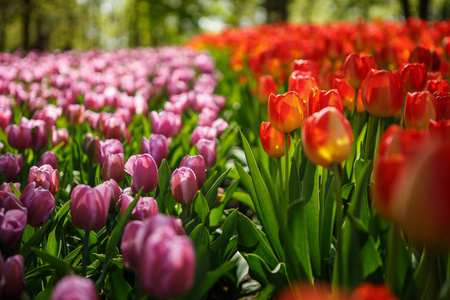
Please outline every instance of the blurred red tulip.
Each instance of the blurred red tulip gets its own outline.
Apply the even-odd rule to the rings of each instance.
[[[344,72],[345,78],[348,84],[352,87],[356,89],[360,89],[363,81],[364,81],[368,73],[372,68],[376,68],[375,59],[371,56],[361,56],[355,53],[350,53],[347,57],[344,64]]]
[[[425,64],[413,63],[408,63],[410,64],[405,64],[400,68],[400,72],[403,86],[404,92],[416,92],[424,90],[426,86],[428,78],[427,71]]]
[[[263,104],[267,104],[270,94],[276,94],[278,90],[278,87],[275,81],[271,75],[264,75],[260,77],[259,77],[258,81],[257,90],[257,94],[259,102]]]
[[[266,153],[270,156],[276,158],[281,157],[285,155],[285,134],[274,129],[270,122],[262,122],[260,128],[260,137],[263,148]],[[290,136],[289,138],[289,144],[290,142]]]
[[[343,114],[343,102],[339,92],[333,89],[328,91],[323,90],[313,91],[310,94],[309,100],[307,104],[308,108],[308,117],[326,107],[334,107],[338,110]]]
[[[428,91],[423,91],[425,92],[407,93],[404,110],[404,117],[405,127],[409,129],[421,129],[425,130],[428,126],[429,120],[436,120],[439,114],[439,110],[438,105],[434,96]]]

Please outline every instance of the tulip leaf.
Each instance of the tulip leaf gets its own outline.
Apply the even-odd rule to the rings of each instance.
[[[123,269],[120,269],[115,266],[109,274],[108,279],[105,285],[106,294],[107,293],[111,299],[127,299],[130,294],[132,290],[131,286],[127,282],[124,277],[124,273]]]
[[[204,224],[198,224],[190,234],[189,236],[193,241],[196,247],[196,248],[203,247],[209,248],[210,236],[208,231]]]
[[[197,192],[196,196],[195,196],[193,201],[194,211],[199,215],[200,219],[203,224],[207,225],[206,221],[209,213],[209,208],[205,198],[201,192]]]
[[[271,198],[267,188],[259,170],[254,156],[248,141],[241,131],[241,136],[244,150],[249,168],[251,177],[253,181],[254,188],[256,192],[258,202],[261,209],[261,215],[257,214],[261,221],[264,229],[267,233],[268,238],[278,258],[283,260],[284,254],[279,237],[279,227],[273,206],[273,199]]]
[[[250,196],[251,202],[252,200],[253,211],[255,211],[258,216],[261,216],[259,220],[263,223],[265,222],[263,218],[265,217],[262,214],[258,199],[257,198],[255,189],[253,185],[252,180],[250,176],[243,168],[239,163],[235,161],[235,165],[238,172],[240,176],[240,180],[244,185],[247,191]],[[237,198],[245,204],[251,204],[247,201],[246,203],[247,196],[249,195],[239,192],[237,193],[236,194]]]
[[[219,262],[223,261],[223,255],[232,236],[236,234],[236,229],[238,217],[238,211],[236,208],[226,219],[223,225],[222,232],[218,238],[212,242],[210,248],[211,252],[210,254],[214,257],[210,260],[213,262]]]
[[[227,170],[214,182],[214,183],[209,190],[206,195],[206,199],[210,208],[212,208],[217,198],[217,192],[220,185],[225,179],[229,172],[230,172],[231,168]]]
[[[209,176],[207,172],[207,178],[201,190],[202,190],[202,193],[205,194],[209,191],[214,182],[215,182],[217,174],[217,171],[214,171],[213,174],[210,175]]]
[[[64,276],[67,272],[69,270],[70,266],[68,263],[61,259],[48,253],[48,252],[41,250],[35,247],[31,247],[31,252],[32,250],[33,254],[47,262],[53,267],[59,276]]]
[[[314,192],[318,192],[318,180],[316,177],[316,170],[317,168],[315,164],[308,160],[307,159],[307,163],[305,172],[302,184],[301,195],[302,202],[303,201],[309,201],[311,197]],[[292,192],[292,188],[291,191],[289,192]]]
[[[267,264],[265,260],[259,256],[255,254],[243,254],[243,256],[246,260],[249,266],[249,273],[251,277],[255,279],[259,282],[264,286],[270,284],[274,284],[278,287],[282,287],[287,284],[286,267],[284,263],[278,263],[274,268],[270,268]]]
[[[76,265],[76,263],[73,263],[73,261],[80,253],[83,247],[83,245],[80,245],[80,246],[76,248],[67,255],[64,259],[67,263],[72,264],[72,266]]]
[[[225,192],[224,197],[218,205],[212,209],[209,216],[210,226],[215,226],[219,224],[222,217],[225,206],[227,205],[229,201],[233,196],[239,184],[239,180],[235,180],[227,189]]]
[[[10,186],[12,190],[12,191],[16,197],[20,198],[21,194],[21,193],[12,182],[10,185]]]
[[[169,165],[166,159],[163,159],[160,166],[158,170],[158,180],[159,194],[164,196],[167,190],[167,189],[170,185],[171,175],[171,170]]]
[[[328,261],[330,258],[332,244],[331,244],[334,225],[336,207],[336,203],[333,199],[333,193],[329,192],[326,197],[324,210],[322,222],[320,228],[320,255],[322,261]],[[326,268],[325,264],[322,264],[322,269],[321,274],[323,278],[328,279],[328,268]]]
[[[307,165],[306,175],[303,182],[302,194],[307,194],[303,197],[310,200],[306,204],[305,208],[306,210],[306,216],[308,235],[309,248],[311,257],[312,266],[316,275],[321,276],[321,265],[319,236],[320,220],[320,210],[321,208],[319,202],[319,172],[315,171],[317,170],[314,164],[313,164],[308,161],[308,167]],[[314,181],[312,184],[314,187],[311,192],[310,196],[306,196],[310,193],[305,185],[311,180],[307,177],[312,177]],[[312,175],[311,166],[314,165],[314,173]]]
[[[204,278],[205,278],[201,286],[200,293],[199,297],[197,298],[199,299],[203,298],[206,294],[212,287],[215,283],[218,280],[224,275],[230,271],[236,266],[237,260],[235,259],[236,260],[231,260],[224,263],[218,268],[212,271],[207,272]]]

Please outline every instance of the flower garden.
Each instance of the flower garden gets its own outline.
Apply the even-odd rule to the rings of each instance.
[[[322,25],[280,23],[255,27],[228,29],[218,34],[200,34],[185,45],[109,51],[28,52],[0,53],[0,269],[1,298],[6,299],[347,299],[450,299],[450,22],[409,19],[405,22],[374,21],[342,22]]]

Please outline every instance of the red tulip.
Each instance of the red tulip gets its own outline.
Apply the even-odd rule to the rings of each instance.
[[[404,91],[407,92],[415,92],[424,90],[427,84],[428,76],[427,70],[425,64],[414,63],[410,64],[405,64],[400,68],[400,72]]]
[[[309,98],[308,105],[308,115],[310,116],[326,107],[334,107],[343,113],[343,104],[342,99],[338,91],[336,90],[324,91],[326,90],[320,90],[318,91],[312,91]]]
[[[353,133],[349,122],[344,117],[340,111],[333,107],[326,107],[319,112],[312,115],[306,120],[302,129],[302,143],[305,153],[309,160],[317,164],[330,169],[331,163],[341,163],[347,159],[351,152],[353,144]]]
[[[438,105],[434,96],[428,91],[423,91],[425,92],[408,93],[406,97],[405,105],[404,110],[404,115],[405,127],[409,129],[427,129],[429,120],[436,120],[439,112]]]
[[[428,79],[427,84],[425,89],[433,94],[436,92],[450,92],[450,85],[448,80],[429,80]]]
[[[375,63],[375,59],[371,56],[360,56],[356,53],[352,53],[347,56],[344,65],[344,74],[346,80],[350,86],[356,89],[360,89],[362,84],[368,73],[371,69],[376,67]]]
[[[262,122],[260,128],[260,137],[262,145],[264,150],[269,156],[277,158],[285,155],[285,134],[281,132],[275,130],[272,126],[270,122]],[[289,141],[290,144],[290,138]]]
[[[289,78],[289,83],[288,88],[290,92],[295,91],[301,99],[308,99],[310,93],[312,88],[313,89],[318,90],[319,88],[316,79],[310,75],[310,74],[298,71],[293,71]],[[269,101],[270,103],[270,99],[269,97]]]
[[[272,93],[276,94],[278,90],[278,87],[275,81],[271,75],[264,75],[260,77],[259,77],[258,81],[257,90],[257,94],[259,102],[263,104],[267,104],[269,97]]]
[[[307,114],[307,108],[304,100],[295,92],[292,91],[281,95],[277,95],[271,94],[269,98],[268,109],[268,114],[270,122],[273,128],[281,132],[290,132],[302,126]]]
[[[362,99],[365,109],[371,114],[378,117],[386,117],[393,116],[403,107],[403,90],[397,72],[390,72],[382,70],[381,71],[375,70],[370,70],[362,87]]]
[[[355,89],[349,85],[346,81],[346,80],[338,78],[334,78],[332,86],[332,88],[338,90],[343,102],[343,106],[347,107],[351,112],[353,109],[353,104],[355,96]]]
[[[445,119],[446,120],[450,120],[450,92],[437,92],[433,94],[435,96],[439,112],[439,116],[436,120],[441,120]]]
[[[313,60],[307,60],[301,59],[299,60],[294,60],[293,65],[293,71],[298,71],[306,73],[310,73],[314,78],[318,78],[319,76],[320,71],[320,67],[317,61]]]

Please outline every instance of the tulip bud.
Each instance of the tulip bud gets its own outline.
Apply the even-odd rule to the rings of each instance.
[[[191,204],[195,195],[198,190],[198,186],[195,174],[193,170],[187,167],[180,167],[173,172],[171,179],[171,189],[173,198],[178,202],[182,204]]]
[[[42,187],[45,189],[50,191],[53,196],[58,192],[59,186],[59,175],[58,170],[52,168],[50,165],[47,164],[40,167],[32,166],[29,171],[28,180],[28,185],[32,182],[36,182],[36,187]]]
[[[438,105],[434,96],[428,91],[423,91],[425,92],[408,93],[406,97],[405,105],[404,110],[404,119],[406,128],[411,129],[421,129],[425,130],[428,126],[429,120],[436,120],[438,115]]]
[[[103,184],[109,187],[110,187],[111,193],[111,203],[110,208],[117,211],[117,213],[120,209],[120,205],[117,204],[120,203],[120,197],[122,194],[122,190],[114,179],[111,179],[108,181],[103,182]]]
[[[93,188],[86,185],[78,185],[73,189],[71,197],[70,209],[73,223],[76,227],[85,230],[97,230],[104,226],[106,221],[111,199],[111,191],[109,187],[103,184],[100,184]]]
[[[181,115],[163,111],[159,113],[153,111],[151,112],[152,126],[152,132],[156,134],[161,134],[167,137],[172,137],[178,135],[182,128],[182,122]]]
[[[40,167],[46,164],[50,165],[53,169],[58,169],[57,158],[55,153],[51,151],[46,151],[40,158],[37,166]]]
[[[74,104],[72,104],[67,106],[65,113],[66,117],[68,123],[72,125],[77,125],[82,123],[84,119],[84,113],[85,109],[84,105]]]
[[[288,86],[289,91],[294,91],[298,94],[297,96],[302,99],[308,99],[310,93],[312,89],[317,90],[319,89],[316,79],[307,73],[302,72],[298,71],[294,71],[290,76]],[[269,102],[271,96],[270,95]],[[270,102],[269,105],[270,108]]]
[[[88,155],[89,158],[94,159],[98,159],[100,144],[99,146],[100,141],[99,137],[95,137],[89,132],[87,132],[84,137],[82,143],[81,147],[84,153]]]
[[[23,257],[20,255],[14,255],[6,260],[3,267],[3,276],[4,282],[1,288],[1,294],[2,298],[11,299],[15,299],[19,297],[26,288],[25,278]]]
[[[260,77],[259,77],[258,81],[257,90],[257,95],[258,99],[261,104],[267,104],[270,94],[277,94],[278,88],[278,87],[275,81],[271,75],[264,75]]]
[[[54,288],[50,300],[58,300],[71,299],[75,300],[79,299],[90,300],[99,300],[98,292],[96,291],[94,283],[89,279],[76,275],[68,275],[59,281]]]
[[[306,117],[307,113],[307,108],[304,100],[295,92],[290,92],[280,95],[271,94],[269,98],[268,111],[269,120],[275,130],[283,132],[290,132],[302,126],[303,122]]]
[[[156,188],[158,181],[158,171],[157,166],[155,161],[151,155],[145,153],[140,155],[134,155],[130,157],[125,165],[125,171],[132,176],[131,188],[134,193],[138,193],[142,187],[143,189],[143,193],[148,193],[152,191]]]
[[[20,200],[27,209],[28,224],[34,227],[39,227],[43,225],[48,219],[54,208],[55,204],[55,200],[53,196],[49,191],[45,189],[40,186],[37,186],[36,182],[30,182],[24,190],[20,196]]]
[[[152,197],[140,197],[135,207],[132,212],[132,216],[137,220],[141,220],[142,221],[150,217],[155,215],[159,212],[158,207],[156,200]],[[129,195],[121,194],[121,208],[122,210],[121,215],[123,215],[131,202],[135,199]]]
[[[437,92],[433,94],[435,96],[438,108],[439,114],[437,120],[441,120],[445,119],[446,120],[450,120],[450,92]]]
[[[384,117],[394,116],[403,106],[403,90],[400,81],[396,72],[390,72],[382,70],[381,71],[375,70],[370,70],[362,87],[362,99],[364,106],[369,113],[375,116]]]
[[[306,120],[302,129],[302,143],[305,153],[309,160],[317,164],[330,169],[331,163],[340,163],[346,160],[349,156],[352,150],[353,142],[353,134],[350,123],[344,117],[342,113],[333,107],[326,107],[319,112],[312,115]]]
[[[337,89],[341,97],[343,102],[343,106],[347,107],[348,109],[352,111],[353,109],[353,104],[355,96],[355,89],[348,84],[344,79],[336,78],[334,78],[333,83],[332,85],[333,89]]]
[[[213,140],[201,139],[197,142],[197,148],[200,153],[203,157],[205,161],[205,164],[207,168],[211,168],[215,166],[217,158],[216,149],[216,139]]]
[[[155,230],[147,239],[142,252],[149,253],[153,255],[143,255],[139,274],[140,283],[144,290],[151,295],[157,298],[170,298],[180,296],[186,293],[193,286],[195,271],[195,251],[191,241],[187,236],[181,236],[174,234],[174,231],[168,227],[165,226]]]
[[[260,139],[264,150],[269,156],[277,158],[285,155],[285,134],[281,132],[275,130],[272,126],[270,122],[262,122],[260,128]],[[290,144],[290,137],[289,142]]]
[[[343,105],[341,96],[337,90],[331,90],[329,91],[320,90],[316,91],[311,91],[309,98],[308,106],[309,116],[317,112],[326,107],[334,107],[343,113]]]
[[[360,89],[362,84],[366,77],[368,73],[372,68],[376,68],[375,59],[371,56],[360,56],[356,53],[352,53],[347,56],[344,65],[344,74],[346,80],[350,86],[356,89]]]
[[[427,83],[428,76],[427,70],[425,64],[413,63],[411,64],[406,64],[401,67],[400,71],[404,92],[415,92],[424,90]]]
[[[148,140],[144,137],[142,138],[141,147],[141,154],[148,153],[152,156],[158,166],[162,165],[161,164],[163,159],[167,158],[168,154],[168,145],[167,140],[165,136],[160,134],[152,134]]]
[[[102,167],[105,160],[107,155],[122,153],[124,153],[123,147],[120,141],[116,139],[107,139],[107,140],[99,142],[99,146],[98,159],[99,162]]]
[[[23,162],[22,158],[22,154],[20,154],[16,157],[14,154],[10,153],[6,153],[6,154],[0,156],[0,172],[3,172],[7,181],[14,181],[18,176],[22,169]]]
[[[118,154],[113,154],[107,155],[102,167],[102,176],[103,180],[108,180],[113,179],[117,182],[121,182],[124,178],[124,154],[122,153],[116,153]]]
[[[20,126],[12,124],[8,126],[7,127],[5,131],[5,132],[7,136],[8,142],[11,147],[16,149],[20,151],[22,151],[30,147],[31,147],[32,141],[31,129],[25,126]]]
[[[190,141],[190,147],[192,147],[201,139],[205,139],[212,140],[216,138],[217,134],[216,129],[209,127],[197,126],[194,130],[191,136]]]
[[[69,133],[67,129],[65,128],[63,128],[57,129],[53,126],[51,130],[51,141],[53,148],[61,143],[62,143],[64,144],[64,148],[68,143],[69,139]]]
[[[3,207],[0,210],[0,237],[8,248],[10,248],[15,245],[21,236],[27,224],[27,214],[26,209],[11,209],[6,211]]]
[[[192,156],[187,155],[187,156],[183,158],[180,164],[180,167],[187,167],[191,169],[194,173],[196,177],[198,188],[200,190],[204,183],[205,182],[206,172],[205,162],[203,156],[200,155]]]

